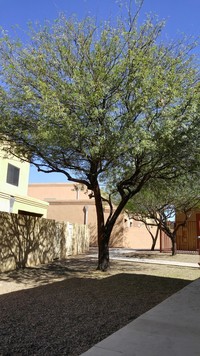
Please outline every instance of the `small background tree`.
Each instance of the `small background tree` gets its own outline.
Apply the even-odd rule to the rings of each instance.
[[[176,254],[176,235],[178,230],[181,226],[185,226],[187,221],[191,214],[192,210],[200,206],[199,186],[198,182],[199,180],[197,175],[192,175],[184,177],[180,177],[167,185],[166,182],[159,182],[155,185],[146,185],[134,199],[129,201],[126,208],[129,216],[144,223],[152,238],[152,249],[153,251],[160,231],[163,231],[170,239],[172,243],[172,255]],[[182,222],[176,223],[176,214],[181,212],[183,217]],[[150,228],[152,225],[157,227],[155,235],[152,232]]]

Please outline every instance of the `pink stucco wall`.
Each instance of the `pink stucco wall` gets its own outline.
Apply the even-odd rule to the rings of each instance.
[[[86,187],[83,187],[79,185],[79,190],[77,193],[76,186],[78,185],[71,183],[34,183],[29,185],[28,190],[28,194],[36,198],[40,196],[42,200],[62,200],[66,201],[73,200],[89,200],[88,195]]]
[[[41,199],[49,202],[48,212],[47,213],[47,218],[59,221],[67,221],[73,223],[84,224],[85,222],[89,225],[90,231],[90,237],[91,245],[97,245],[96,210],[94,200],[89,198],[87,189],[76,191],[74,184],[62,183],[37,183],[35,184],[30,184],[28,190],[28,194],[33,197]],[[144,225],[134,220],[130,225],[125,218],[124,214],[121,214],[117,221],[111,237],[110,244],[113,247],[120,247],[138,249],[150,249],[152,241],[150,235],[147,231]],[[159,250],[160,244],[159,238],[155,248]],[[109,212],[105,208],[105,218],[107,217]]]

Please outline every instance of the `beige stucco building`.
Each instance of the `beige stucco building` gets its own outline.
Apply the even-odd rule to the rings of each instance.
[[[14,213],[18,213],[31,215],[43,217],[47,217],[47,211],[48,203],[32,197],[29,197],[27,194],[28,189],[29,173],[30,163],[22,161],[19,158],[12,156],[5,151],[4,151],[2,145],[0,148],[0,211]]]
[[[59,221],[67,221],[71,223],[88,224],[90,231],[90,245],[97,245],[97,235],[96,212],[94,199],[89,199],[89,193],[85,186],[68,183],[36,183],[34,184],[29,184],[28,193],[32,197],[43,200],[49,203],[47,218]],[[115,247],[119,247],[139,249],[150,249],[152,242],[150,235],[146,229],[144,224],[128,218],[125,214],[121,214],[118,219],[111,237],[110,246]],[[104,211],[106,219],[109,213],[109,209],[105,206]],[[159,238],[155,248],[159,250],[160,244]]]

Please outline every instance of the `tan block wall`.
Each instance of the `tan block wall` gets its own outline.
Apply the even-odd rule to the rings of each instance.
[[[14,214],[0,213],[0,272],[16,269],[18,267],[33,266],[50,262],[57,258],[65,258],[70,255],[76,255],[88,251],[89,247],[89,231],[87,227],[83,225],[64,223],[59,223],[54,220],[49,220]]]
[[[97,244],[97,234],[96,213],[96,209],[93,200],[90,200],[86,201],[63,201],[49,202],[48,212],[47,214],[47,218],[52,219],[54,219],[58,221],[68,221],[72,223],[83,224],[85,223],[85,214],[84,207],[87,207],[88,210],[87,215],[87,226],[89,227],[90,233],[90,237],[91,245],[94,245],[93,242],[95,241],[95,247]]]

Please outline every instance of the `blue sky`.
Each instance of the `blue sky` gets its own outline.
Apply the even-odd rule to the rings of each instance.
[[[75,13],[80,20],[87,15],[94,16],[99,20],[111,18],[115,19],[119,11],[118,1],[114,0],[0,0],[0,26],[9,31],[11,30],[12,26],[18,24],[20,28],[25,29],[28,22],[30,21],[34,22],[38,21],[42,23],[46,19],[53,20],[57,18],[60,12],[64,12],[67,17]],[[142,16],[143,18],[148,12],[156,13],[160,19],[166,19],[167,23],[164,32],[164,36],[171,38],[179,37],[183,33],[189,36],[192,35],[196,37],[200,34],[200,0],[145,0],[143,5]],[[62,182],[67,180],[63,175],[53,173],[49,174],[38,173],[34,167],[31,167],[30,178],[30,182]]]

